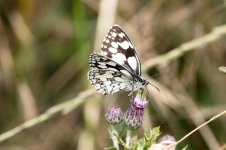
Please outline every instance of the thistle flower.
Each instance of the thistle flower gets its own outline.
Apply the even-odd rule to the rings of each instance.
[[[106,112],[105,113],[105,120],[110,124],[117,124],[121,122],[122,118],[122,112],[120,108],[116,106],[108,108]]]
[[[159,140],[158,139],[158,143],[161,143],[170,144],[174,142],[176,142],[175,138],[172,136],[168,134],[161,136]]]
[[[174,137],[170,135],[167,134],[163,136],[159,139],[157,144],[153,144],[148,150],[175,150],[176,146],[174,145],[171,146],[171,144],[177,143],[176,142],[176,141]]]
[[[125,112],[123,117],[124,119],[125,124],[132,129],[136,129],[135,130],[142,126],[143,119],[144,115],[144,108],[146,107],[147,103],[148,102],[144,99],[142,99],[140,95],[136,95],[136,97],[132,100],[130,105],[126,112]]]

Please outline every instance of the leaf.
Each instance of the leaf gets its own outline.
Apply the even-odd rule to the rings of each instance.
[[[138,140],[136,148],[136,150],[144,150],[146,143],[144,139],[143,138],[139,140]]]
[[[160,133],[160,126],[153,128],[150,132],[155,135],[158,135],[159,137]]]
[[[152,129],[151,128],[148,134],[144,134],[144,138],[146,142],[146,146],[144,147],[149,147],[153,144],[155,144],[157,139],[160,134],[160,127],[158,127],[160,126],[156,127]]]

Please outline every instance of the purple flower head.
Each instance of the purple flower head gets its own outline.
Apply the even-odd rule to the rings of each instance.
[[[120,108],[116,106],[108,108],[106,112],[105,113],[105,120],[110,124],[117,124],[121,122],[122,118],[122,112]]]
[[[161,136],[159,140],[158,139],[158,143],[169,144],[176,142],[175,138],[172,136],[167,134],[162,136]]]
[[[124,116],[123,116],[125,124],[132,129],[136,129],[135,130],[142,126],[143,119],[144,115],[144,108],[146,107],[147,103],[148,102],[144,99],[142,99],[140,95],[137,95],[131,102],[131,104],[127,110],[124,114]]]
[[[172,136],[167,134],[162,136],[161,137],[158,141],[158,143],[150,145],[152,146],[147,149],[149,150],[174,150],[176,149],[176,145],[174,145],[176,142],[175,138]]]
[[[146,106],[148,102],[144,99],[142,100],[141,96],[137,94],[135,98],[132,100],[131,104],[132,104],[134,108],[139,109],[144,109]]]

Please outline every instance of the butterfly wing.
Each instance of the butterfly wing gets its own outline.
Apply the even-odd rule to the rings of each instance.
[[[88,78],[91,82],[92,85],[94,85],[98,92],[99,92],[105,95],[108,94],[113,94],[119,91],[123,90],[128,91],[132,91],[133,89],[133,85],[132,87],[133,82],[133,78],[129,71],[125,68],[112,60],[104,56],[97,54],[91,54],[89,58],[89,63],[92,70],[88,72]]]
[[[131,82],[127,79],[126,79],[124,75],[114,71],[110,70],[92,70],[88,73],[88,77],[91,82],[92,85],[94,85],[97,91],[105,95],[108,94],[113,94],[119,91],[125,90],[126,91],[131,91]]]
[[[141,74],[141,68],[140,61],[138,57],[135,49],[131,41],[127,35],[118,25],[114,25],[109,31],[106,37],[103,42],[102,46],[101,47],[102,51],[102,55],[103,55],[111,59],[124,67],[132,74],[134,74],[140,76]]]

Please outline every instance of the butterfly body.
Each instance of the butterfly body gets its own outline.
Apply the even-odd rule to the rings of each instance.
[[[129,91],[133,92],[144,88],[149,82],[141,78],[141,68],[140,61],[134,48],[131,41],[127,35],[118,25],[114,25],[109,31],[101,47],[101,54],[91,54],[89,58],[89,62],[91,69],[88,73],[88,78],[95,87],[97,91],[105,95],[108,94],[113,94],[119,91]]]

